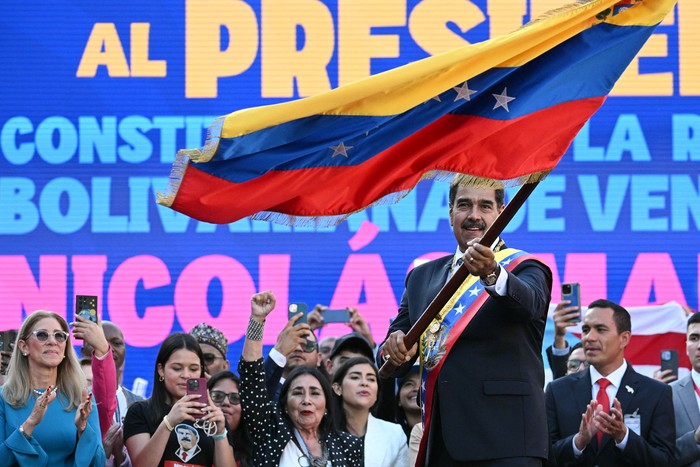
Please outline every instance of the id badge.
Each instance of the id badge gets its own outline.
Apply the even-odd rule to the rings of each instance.
[[[624,423],[628,429],[634,432],[641,437],[641,417],[638,413],[638,409],[632,414],[628,414],[624,415]]]

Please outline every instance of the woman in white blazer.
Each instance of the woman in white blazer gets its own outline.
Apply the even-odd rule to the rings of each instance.
[[[337,405],[336,418],[338,430],[347,432],[358,437],[364,438],[364,459],[366,467],[403,467],[408,465],[408,452],[406,436],[400,425],[375,418],[370,412],[378,400],[378,372],[375,364],[365,357],[358,357],[347,360],[334,374],[333,383],[334,400]]]

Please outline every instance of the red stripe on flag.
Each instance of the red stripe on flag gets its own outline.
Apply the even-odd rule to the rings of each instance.
[[[679,366],[683,367],[690,368],[690,362],[686,353],[685,334],[677,333],[663,333],[665,334],[647,335],[633,335],[625,351],[625,359],[633,365],[651,365],[660,366],[660,352],[663,350],[674,349],[678,351],[679,357]]]
[[[554,168],[585,121],[603,104],[605,96],[563,103],[514,120],[495,120],[474,116],[449,114],[360,165],[310,168],[288,171],[272,171],[242,184],[237,184],[198,170],[195,163],[188,166],[172,206],[174,210],[204,221],[215,223],[229,223],[264,210],[299,216],[322,216],[351,214],[390,194],[412,189],[426,172],[440,170],[503,180],[508,180]],[[377,178],[377,174],[391,174],[384,179]]]

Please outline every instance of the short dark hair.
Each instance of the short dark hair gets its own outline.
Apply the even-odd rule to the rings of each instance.
[[[328,380],[317,368],[304,366],[299,366],[292,370],[285,381],[281,389],[279,399],[279,403],[283,418],[290,427],[294,427],[293,423],[287,411],[287,401],[290,388],[295,379],[304,375],[309,375],[318,380],[325,397],[327,414],[322,419],[319,428],[321,434],[320,438],[324,439],[327,434],[331,432],[336,432],[334,419],[335,419],[333,403],[331,386]]]
[[[453,206],[455,201],[456,195],[459,187],[464,185],[459,182],[465,177],[461,176],[456,176],[453,180],[450,185],[449,196],[449,207]],[[494,188],[495,199],[497,207],[503,206],[505,197],[504,190],[503,188]]]
[[[598,299],[588,305],[588,309],[595,308],[611,308],[613,311],[613,320],[616,326],[618,334],[625,332],[631,332],[632,329],[631,324],[631,318],[629,312],[623,307],[616,303],[606,299]]]
[[[689,317],[687,321],[687,326],[688,328],[691,324],[695,324],[700,323],[700,313],[692,313]]]
[[[576,350],[583,347],[581,342],[577,342],[576,344],[571,347],[571,349],[570,354],[574,352]]]

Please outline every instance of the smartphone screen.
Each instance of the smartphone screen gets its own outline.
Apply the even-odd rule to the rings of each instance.
[[[192,378],[187,381],[187,394],[197,394],[201,396],[197,401],[208,405],[207,388],[207,382],[206,378]],[[193,414],[193,418],[197,419],[204,417],[204,412],[199,414]]]

